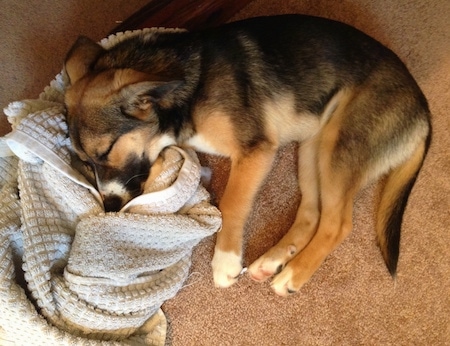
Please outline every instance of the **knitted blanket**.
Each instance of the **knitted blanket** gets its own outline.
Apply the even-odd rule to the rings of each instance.
[[[14,131],[0,140],[0,325],[6,337],[19,345],[75,345],[117,344],[124,345],[165,345],[166,318],[160,308],[164,301],[174,296],[182,286],[188,274],[192,249],[202,239],[216,232],[221,226],[221,213],[209,203],[209,195],[200,183],[201,167],[194,152],[172,147],[165,149],[161,155],[160,173],[146,185],[144,194],[132,200],[119,213],[104,213],[98,192],[70,164],[70,147],[64,115],[63,94],[68,82],[62,72],[41,95],[39,99],[11,103],[5,111]],[[105,47],[134,32],[111,37],[101,42]]]

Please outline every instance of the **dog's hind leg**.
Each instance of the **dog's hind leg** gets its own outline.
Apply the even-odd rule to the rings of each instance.
[[[368,153],[371,144],[367,144],[363,141],[353,141],[348,134],[348,122],[353,125],[351,120],[356,120],[366,113],[364,105],[349,92],[335,109],[332,116],[318,134],[316,160],[318,187],[320,199],[319,207],[320,213],[317,230],[308,244],[288,262],[281,272],[275,276],[271,283],[272,289],[279,295],[284,296],[297,291],[306,283],[327,257],[348,235],[353,228],[352,219],[354,198],[364,183],[365,173],[369,166],[370,155]]]
[[[311,240],[303,250],[294,257],[278,275],[276,275],[271,284],[273,290],[279,295],[284,296],[297,291],[306,283],[326,258],[348,235],[352,229],[352,217],[354,197],[359,189],[358,179],[344,170],[340,171],[321,170],[320,184],[321,188],[321,215],[319,225],[317,231]]]
[[[325,259],[346,237],[352,230],[352,214],[354,197],[362,185],[364,172],[367,167],[363,161],[361,165],[355,165],[355,151],[362,148],[349,146],[347,141],[342,141],[342,121],[347,115],[347,106],[352,97],[345,97],[336,108],[333,115],[318,134],[300,147],[299,182],[302,192],[302,201],[294,225],[278,244],[254,263],[248,272],[254,279],[264,279],[273,274],[277,274],[271,283],[272,287],[276,293],[283,296],[296,291],[309,279]],[[368,160],[365,153],[361,160]],[[353,112],[359,113],[357,108]]]
[[[299,148],[298,169],[298,178],[302,199],[293,225],[282,239],[273,247],[259,258],[249,267],[248,272],[251,278],[257,281],[263,281],[280,272],[286,265],[292,259],[305,248],[314,236],[318,227],[321,213],[320,206],[320,178],[319,165],[324,159],[324,154],[328,154],[328,160],[331,160],[331,156],[338,134],[345,108],[352,96],[351,92],[342,91],[332,99],[322,114],[322,120],[325,124],[321,131],[301,143]],[[328,123],[327,121],[333,113],[333,117]]]
[[[283,238],[274,246],[249,266],[248,271],[251,278],[256,281],[264,281],[281,271],[287,263],[291,259],[307,245],[316,232],[320,216],[319,205],[319,185],[317,167],[317,152],[319,143],[317,136],[302,143],[299,148],[298,171],[298,178],[300,190],[302,194],[301,202],[293,225]]]
[[[217,233],[217,238],[214,255],[212,262],[213,276],[216,287],[228,287],[235,283],[242,269],[242,257],[243,235],[244,228],[256,194],[258,190],[271,168],[277,150],[269,145],[265,146],[262,148],[255,149],[249,154],[232,157],[231,169],[227,185],[219,205],[223,218],[223,223],[221,231]]]

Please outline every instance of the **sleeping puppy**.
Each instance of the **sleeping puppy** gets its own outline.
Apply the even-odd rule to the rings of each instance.
[[[145,32],[129,37],[107,50],[84,36],[77,41],[67,55],[65,67],[71,83],[65,98],[71,140],[78,156],[92,167],[107,210],[118,210],[131,198],[139,194],[160,151],[170,145],[190,146],[199,151],[231,158],[229,180],[219,206],[223,216],[223,229],[218,234],[212,265],[215,286],[228,287],[236,281],[242,269],[242,240],[244,227],[256,193],[270,170],[277,150],[291,141],[300,142],[298,176],[302,198],[295,221],[281,241],[251,265],[247,271],[254,280],[263,281],[274,276],[271,285],[276,294],[284,296],[299,290],[331,252],[339,245],[352,229],[353,202],[358,191],[371,181],[387,176],[378,207],[376,230],[381,251],[390,273],[395,276],[399,252],[400,228],[407,200],[427,151],[431,132],[430,115],[425,97],[403,63],[393,52],[363,33],[347,25],[330,20],[300,15],[285,15],[250,19],[196,32],[165,30]]]

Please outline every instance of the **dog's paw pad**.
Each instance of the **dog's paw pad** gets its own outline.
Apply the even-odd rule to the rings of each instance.
[[[278,262],[273,261],[262,258],[260,258],[254,262],[250,265],[248,269],[248,273],[251,279],[258,282],[262,282],[266,280],[282,270],[283,265]]]
[[[265,254],[259,258],[249,267],[248,272],[251,278],[256,281],[262,282],[275,275],[281,272],[285,266],[288,261],[292,258],[296,251],[295,246],[291,245],[286,248],[288,249],[273,248]]]
[[[216,249],[214,255],[212,262],[212,266],[214,282],[215,286],[221,288],[225,288],[229,287],[235,283],[238,279],[243,270],[241,262],[241,257],[232,252],[225,252],[221,250]]]

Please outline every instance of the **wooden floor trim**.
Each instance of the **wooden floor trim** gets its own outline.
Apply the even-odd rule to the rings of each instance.
[[[115,28],[112,33],[129,30],[140,29],[147,27],[175,27],[184,28],[190,30],[199,29],[216,26],[225,23],[235,14],[253,0],[153,0]]]

